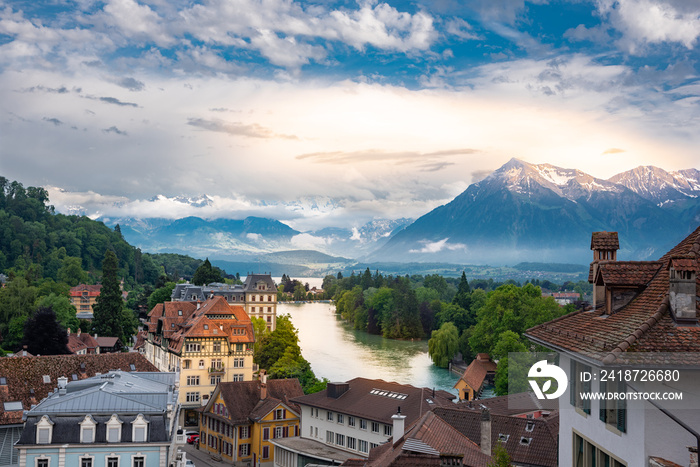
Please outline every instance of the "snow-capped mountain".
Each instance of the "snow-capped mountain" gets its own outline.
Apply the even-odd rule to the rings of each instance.
[[[591,254],[588,248],[591,231],[610,230],[619,231],[622,247],[621,257],[640,259],[654,256],[693,227],[676,212],[663,208],[623,185],[593,177],[578,170],[561,168],[546,164],[533,164],[513,159],[479,182],[471,185],[451,202],[435,209],[392,237],[377,255],[381,260],[426,261],[468,261],[474,263],[515,263],[521,261],[568,262],[589,262]]]
[[[625,186],[636,193],[660,206],[670,202],[692,198],[698,198],[700,194],[700,172],[696,169],[690,169],[672,172],[668,172],[662,169],[651,166],[640,166],[634,169],[618,174],[610,178],[610,182]]]

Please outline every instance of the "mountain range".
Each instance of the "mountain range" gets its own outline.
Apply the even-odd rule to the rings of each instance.
[[[109,226],[119,224],[123,235],[131,243],[150,252],[174,252],[232,262],[287,263],[290,257],[298,264],[352,264],[352,260],[395,262],[444,262],[462,264],[513,264],[523,261],[585,264],[591,261],[590,236],[592,231],[610,230],[619,231],[621,246],[620,258],[641,260],[656,257],[700,224],[700,171],[693,169],[671,172],[655,167],[639,167],[616,175],[606,180],[596,178],[581,171],[512,159],[484,179],[471,185],[451,202],[436,208],[417,219],[377,219],[360,227],[344,228],[327,228],[302,233],[277,220],[253,217],[238,220],[189,217],[176,220],[153,218],[141,219],[125,218],[104,220]],[[207,196],[192,200],[198,203],[206,202]],[[334,257],[317,256],[317,251]]]

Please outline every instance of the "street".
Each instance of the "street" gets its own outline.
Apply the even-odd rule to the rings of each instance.
[[[205,451],[201,451],[195,448],[194,445],[186,444],[180,449],[186,453],[186,458],[191,460],[195,463],[195,467],[212,467],[229,466],[232,464],[221,461],[212,460],[209,455]]]

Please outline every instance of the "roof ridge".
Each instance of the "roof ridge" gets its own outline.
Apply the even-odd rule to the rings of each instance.
[[[662,302],[657,309],[656,312],[643,323],[625,339],[621,342],[602,360],[604,364],[609,364],[615,361],[620,353],[625,351],[639,339],[649,330],[660,321],[663,316],[668,310],[670,301],[669,300],[669,296],[667,293]]]

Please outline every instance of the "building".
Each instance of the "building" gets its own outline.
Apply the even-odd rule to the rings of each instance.
[[[222,297],[231,305],[238,305],[243,306],[248,316],[262,319],[267,323],[268,329],[272,330],[276,328],[277,294],[277,288],[270,274],[249,274],[246,278],[244,284],[231,285],[218,283],[214,283],[204,286],[197,286],[189,283],[177,284],[171,295],[172,301],[201,302],[216,297]]]
[[[700,227],[657,261],[617,261],[618,238],[616,232],[595,232],[591,242],[594,258],[590,268],[589,280],[594,284],[592,311],[578,311],[528,330],[525,335],[532,341],[559,352],[559,366],[567,372],[569,380],[566,392],[560,398],[559,457],[561,465],[586,466],[609,466],[689,465],[688,446],[696,446],[700,422],[699,402],[697,394],[697,374],[683,370],[690,364],[697,363],[700,347],[700,328],[697,322],[699,297],[698,262],[700,255]],[[614,380],[607,377],[612,371],[630,369],[635,358],[664,369],[676,369],[685,376],[676,381],[662,383],[636,380],[634,371]],[[671,389],[685,395],[685,401],[621,400],[586,400],[581,393],[643,394]],[[596,377],[584,378],[580,375],[591,375]]]
[[[67,331],[68,337],[68,348],[71,353],[79,355],[94,354],[100,354],[100,347],[97,340],[88,333],[82,333],[79,328],[76,333],[71,333],[70,327]]]
[[[340,464],[350,458],[367,457],[371,449],[385,442],[392,437],[394,423],[392,417],[400,406],[407,427],[411,425],[427,412],[439,406],[452,406],[455,396],[445,391],[438,391],[390,382],[360,378],[356,378],[347,382],[329,383],[324,391],[291,399],[301,407],[301,428],[300,437],[273,441],[275,448],[275,466],[290,466],[302,461],[307,462],[319,461]]]
[[[58,377],[67,377],[69,381],[79,381],[99,374],[103,374],[113,369],[119,369],[125,372],[150,372],[158,370],[142,356],[136,353],[40,356],[17,356],[10,358],[0,358],[0,466],[19,466],[18,452],[13,445],[19,440],[23,427],[23,411],[28,410],[53,392],[58,383]]]
[[[69,383],[68,377],[58,378],[58,389],[26,413],[25,428],[16,446],[19,452],[19,464],[23,466],[48,467],[56,466],[103,467],[167,467],[174,456],[176,448],[177,390],[175,386],[177,381],[175,373],[131,373],[118,370]]]
[[[98,345],[100,353],[107,353],[122,352],[122,347],[121,340],[117,337],[113,337],[99,336],[98,337],[96,333],[95,338]]]
[[[80,284],[71,288],[69,292],[71,304],[77,309],[77,318],[91,320],[93,317],[93,307],[100,293],[102,285],[94,285]]]
[[[458,391],[458,396],[459,400],[468,400],[479,399],[493,395],[494,382],[497,365],[490,358],[488,354],[480,353],[476,357],[465,370],[463,374],[454,386]]]
[[[148,333],[144,345],[146,358],[162,371],[176,371],[179,375],[181,414],[180,424],[187,427],[197,427],[199,420],[199,408],[206,405],[219,382],[250,381],[254,378],[253,345],[255,340],[252,322],[241,305],[230,305],[224,297],[216,296],[202,303],[186,301],[174,301],[158,304],[150,311],[147,326]]]
[[[271,466],[275,460],[272,441],[299,436],[300,411],[299,406],[289,400],[304,394],[298,379],[267,380],[262,374],[262,380],[220,383],[202,413],[200,429],[200,450],[208,452],[215,458],[238,465]]]

